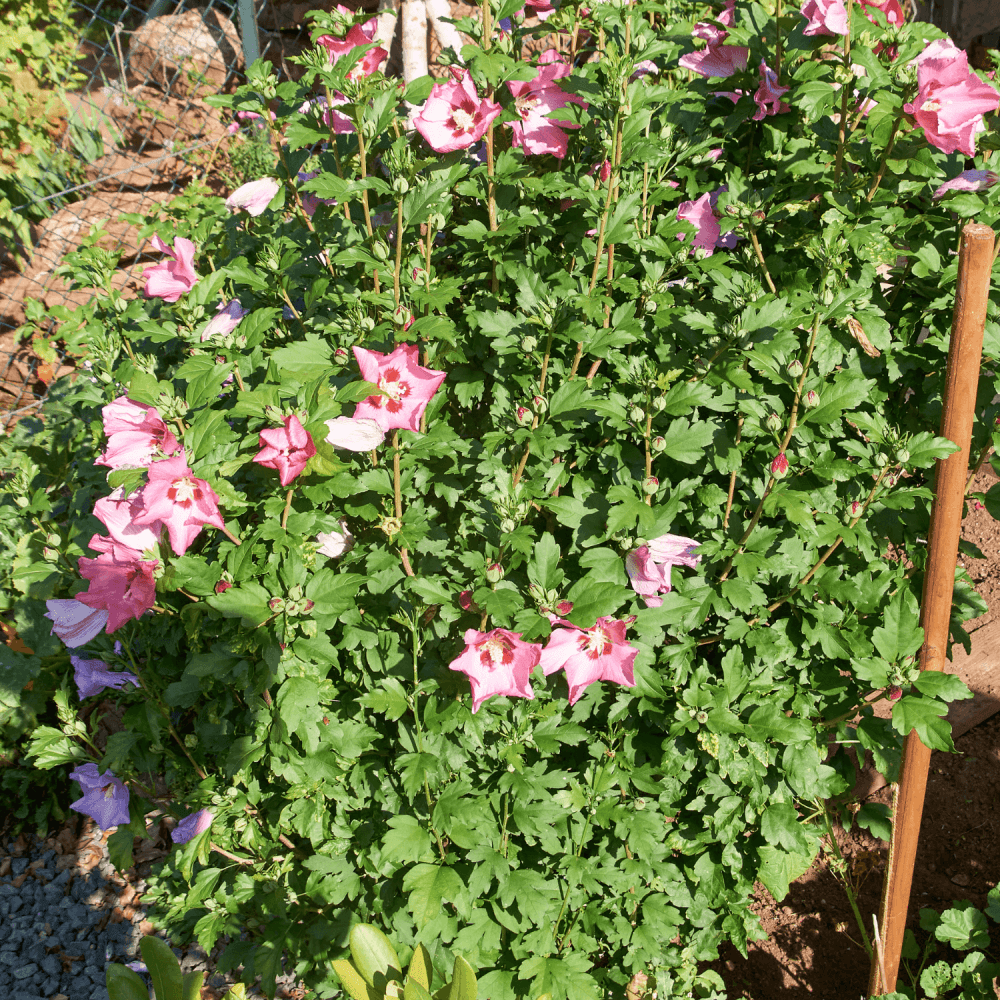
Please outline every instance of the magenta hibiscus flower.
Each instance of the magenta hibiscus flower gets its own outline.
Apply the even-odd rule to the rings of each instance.
[[[285,418],[283,427],[264,430],[259,433],[260,452],[252,459],[256,463],[279,471],[281,486],[288,486],[303,470],[311,457],[317,453],[310,434],[306,431],[296,416],[290,415]]]
[[[88,763],[76,768],[70,775],[70,779],[79,782],[83,794],[81,798],[70,804],[70,808],[93,818],[102,830],[129,823],[129,793],[122,782],[109,769],[100,775],[96,764]]]
[[[671,569],[675,566],[697,567],[702,556],[693,553],[700,543],[692,539],[671,534],[665,534],[628,553],[626,557],[626,571],[634,590],[643,598],[648,607],[660,607],[664,601],[658,594],[671,592]]]
[[[460,67],[450,67],[453,79],[434,85],[419,115],[414,118],[413,124],[435,152],[447,153],[467,148],[482,138],[490,124],[503,111],[498,103],[484,99],[480,101],[478,94],[467,70]]]
[[[401,344],[389,355],[357,347],[353,349],[363,379],[376,385],[385,395],[371,395],[357,405],[354,418],[369,418],[384,430],[402,428],[419,431],[419,421],[428,403],[446,376],[445,372],[429,369],[419,365],[419,350],[416,344]]]
[[[579,124],[548,118],[549,113],[573,103],[587,109],[587,103],[575,94],[566,93],[556,81],[569,75],[572,69],[569,63],[559,61],[557,51],[553,49],[542,54],[536,77],[530,81],[508,81],[507,86],[513,98],[520,121],[511,123],[514,146],[521,146],[527,154],[538,155],[550,153],[558,158],[565,157],[568,146],[568,137],[564,129],[580,128]]]
[[[466,649],[449,665],[451,670],[465,673],[469,677],[472,693],[474,714],[487,698],[500,695],[535,698],[529,680],[530,673],[539,662],[542,651],[541,645],[523,641],[520,634],[497,628],[485,633],[470,628],[465,634]]]
[[[560,669],[564,669],[569,689],[569,702],[572,706],[591,683],[606,680],[628,687],[634,686],[633,663],[639,651],[626,640],[627,625],[625,621],[602,616],[590,629],[582,629],[560,619],[541,655],[540,664],[546,676]]]
[[[157,565],[157,560],[143,560],[141,552],[102,536],[94,535],[88,545],[100,554],[95,558],[80,557],[78,563],[81,576],[91,582],[87,592],[76,595],[76,600],[92,608],[105,610],[108,616],[105,631],[110,635],[129,620],[139,618],[155,604],[155,587],[153,572]]]
[[[790,90],[789,86],[779,86],[776,72],[768,67],[765,61],[761,60],[759,71],[760,84],[753,98],[759,108],[753,116],[753,120],[759,121],[768,116],[772,116],[790,111],[790,106],[779,98]]]
[[[983,114],[995,112],[1000,104],[1000,94],[969,69],[967,54],[947,38],[931,42],[915,60],[917,67],[918,93],[916,100],[903,106],[904,111],[913,116],[918,126],[923,128],[929,143],[946,153],[958,151],[970,157],[975,155],[975,136],[986,129]]]
[[[993,171],[972,169],[964,171],[951,180],[946,182],[936,189],[933,195],[934,200],[940,199],[950,191],[978,191],[983,190],[997,183],[1000,179],[1000,175]]]
[[[175,302],[184,294],[191,290],[199,277],[193,267],[194,245],[191,241],[181,237],[176,237],[173,248],[165,243],[155,234],[151,241],[154,248],[160,252],[168,254],[171,259],[144,269],[143,276],[145,280],[144,294],[145,298],[158,297],[168,302]]]
[[[352,26],[343,40],[326,35],[317,38],[317,44],[326,49],[331,63],[335,63],[341,58],[360,46],[371,45],[374,41],[375,32],[377,28],[377,19],[373,18],[363,24]],[[366,52],[348,74],[347,79],[354,80],[368,76],[375,72],[388,58],[388,53],[384,48],[377,46]]]
[[[159,522],[167,528],[171,546],[177,555],[183,555],[206,523],[225,531],[225,525],[218,508],[218,497],[206,481],[193,476],[183,453],[177,457],[153,463],[150,467],[147,484],[140,493],[143,509],[133,522],[137,526],[152,526]]]
[[[802,33],[806,36],[825,36],[844,35],[848,33],[848,25],[847,12],[843,0],[805,0],[801,12],[808,22]]]
[[[124,489],[120,487],[110,495],[96,501],[93,513],[104,525],[112,539],[120,544],[140,552],[155,549],[159,542],[163,525],[158,522],[141,528],[135,524],[135,519],[143,510],[141,493],[135,493],[126,499]]]
[[[729,36],[725,28],[732,25],[735,15],[735,0],[727,0],[725,7],[715,19],[721,27],[705,22],[696,23],[692,35],[707,41],[707,47],[703,50],[687,54],[679,59],[680,66],[702,76],[725,78],[745,69],[749,59],[749,48],[744,46],[724,45],[724,40]]]

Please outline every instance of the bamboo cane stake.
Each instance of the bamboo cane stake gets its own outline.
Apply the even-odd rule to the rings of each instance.
[[[960,447],[958,451],[937,463],[936,486],[928,538],[928,557],[921,604],[921,621],[926,639],[920,653],[920,670],[944,670],[965,490],[994,248],[994,231],[987,226],[969,222],[962,231],[957,285],[943,403],[941,434]],[[873,959],[869,982],[869,996],[893,992],[897,979],[931,753],[912,730],[906,737],[899,782],[894,791],[892,832],[880,914],[884,965]]]

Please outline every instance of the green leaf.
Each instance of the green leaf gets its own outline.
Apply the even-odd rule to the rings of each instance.
[[[435,1000],[477,1000],[478,992],[476,977],[474,971],[467,961],[460,955],[456,955],[454,963],[451,982],[435,995]]]
[[[140,943],[140,950],[152,980],[154,990],[158,999],[169,1000],[181,996],[183,987],[183,978],[178,960],[167,943],[158,937],[146,935]]]
[[[201,1000],[202,987],[204,982],[205,972],[201,971],[192,971],[183,974],[182,1000]]]
[[[106,968],[106,987],[111,1000],[149,1000],[149,992],[144,980],[134,971],[122,965],[110,964]]]
[[[891,810],[888,806],[878,803],[863,803],[859,809],[855,819],[858,825],[866,829],[876,838],[888,842],[891,838],[892,827],[891,822]]]
[[[842,371],[835,376],[832,382],[821,388],[819,405],[814,409],[804,411],[804,416],[800,418],[801,422],[809,421],[820,427],[824,427],[840,417],[844,411],[851,411],[857,408],[859,404],[868,399],[875,383],[852,371]]]
[[[350,948],[354,966],[365,982],[383,992],[388,981],[402,982],[402,965],[395,950],[388,938],[379,928],[369,924],[356,924],[350,931]]]
[[[404,875],[403,888],[410,893],[407,906],[419,929],[440,915],[442,903],[446,900],[455,904],[460,913],[467,909],[468,892],[457,872],[451,868],[433,864],[422,863],[416,865]]]
[[[803,743],[811,740],[813,735],[812,728],[807,721],[800,718],[786,716],[776,704],[768,704],[759,707],[752,713],[748,722],[748,733],[753,739],[761,741],[772,739],[780,743],[788,744]]]
[[[412,978],[408,977],[404,985],[403,1000],[434,1000],[432,994],[419,982]]]
[[[58,766],[88,761],[88,756],[83,747],[71,740],[59,730],[52,727],[40,726],[33,732],[27,755],[36,767],[47,770]],[[5,647],[0,644],[0,655]]]
[[[948,707],[945,703],[935,699],[906,695],[896,702],[892,709],[892,726],[904,737],[914,730],[922,742],[929,748],[950,751],[954,750],[950,724],[943,718],[947,713]]]
[[[981,949],[988,948],[990,944],[989,926],[985,915],[969,901],[962,901],[957,903],[950,909],[941,914],[941,920],[934,932],[937,939],[960,951],[976,948]]]
[[[298,735],[307,754],[315,753],[319,745],[319,687],[315,679],[304,677],[291,677],[284,682],[278,692],[276,702],[282,721],[289,731]]]
[[[759,848],[758,854],[761,864],[757,876],[778,903],[787,896],[790,883],[805,873],[812,863],[815,853],[795,853],[768,846]]]
[[[896,662],[902,658],[916,653],[923,641],[923,630],[919,624],[919,610],[916,599],[909,590],[900,589],[885,607],[883,620],[884,626],[875,628],[872,633],[872,641],[882,657],[891,663]]]
[[[761,831],[769,845],[783,847],[792,852],[805,853],[809,846],[808,841],[795,809],[791,803],[782,802],[772,804],[765,809],[761,817]]]
[[[227,618],[240,618],[242,627],[249,628],[257,626],[273,615],[267,604],[272,596],[259,584],[249,581],[230,588],[219,594],[213,594],[206,598],[206,603],[220,612]]]
[[[675,418],[663,434],[666,444],[663,454],[667,457],[686,464],[693,464],[702,460],[705,450],[712,441],[716,430],[715,426],[707,420],[691,423],[685,418]]]
[[[562,580],[563,574],[558,565],[561,556],[560,547],[551,534],[545,532],[534,546],[531,560],[528,566],[528,575],[531,582],[546,590],[557,588]]]
[[[974,697],[973,693],[958,676],[941,671],[933,670],[922,670],[913,684],[925,696],[947,702],[970,699]]]
[[[384,993],[376,990],[368,984],[349,961],[340,959],[331,961],[332,967],[346,990],[354,1000],[383,1000]]]
[[[392,817],[388,820],[389,829],[382,839],[382,859],[401,864],[420,861],[433,853],[430,834],[415,817],[403,815]]]
[[[426,947],[422,944],[418,943],[413,953],[407,973],[409,979],[417,983],[428,991],[432,985],[434,973],[430,955]]]

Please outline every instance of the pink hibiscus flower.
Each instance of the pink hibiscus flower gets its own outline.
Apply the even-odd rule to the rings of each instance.
[[[970,157],[975,155],[975,136],[986,129],[982,114],[995,112],[1000,104],[1000,94],[969,69],[967,54],[947,38],[931,42],[917,58],[918,95],[915,101],[904,105],[904,111],[913,116],[918,126],[923,128],[929,143],[946,153],[958,151]]]
[[[806,36],[823,36],[844,35],[848,34],[848,25],[847,12],[843,0],[806,0],[801,10],[808,23],[801,33]]]
[[[790,106],[779,98],[791,88],[784,86],[779,86],[776,72],[768,68],[765,61],[761,60],[759,68],[760,84],[754,95],[754,100],[758,106],[758,110],[753,116],[753,120],[759,121],[766,117],[790,111]]]
[[[114,469],[147,467],[157,454],[173,455],[181,447],[153,406],[135,403],[123,395],[102,408],[104,429],[109,438],[105,451],[95,460],[96,464],[106,465]]]
[[[296,416],[290,415],[285,418],[283,427],[264,430],[259,433],[259,440],[262,450],[252,459],[256,463],[279,471],[281,486],[288,486],[303,470],[311,457],[317,453],[310,434],[306,431]]]
[[[96,501],[93,513],[104,525],[113,541],[137,551],[155,550],[159,542],[163,525],[157,522],[141,528],[135,524],[135,518],[143,511],[142,493],[135,493],[126,498],[121,486],[110,495]]]
[[[685,55],[678,60],[680,66],[705,77],[728,77],[746,68],[749,56],[749,48],[744,46],[723,45],[724,40],[728,37],[728,32],[723,28],[731,26],[735,17],[735,0],[727,0],[725,6],[716,19],[723,29],[706,22],[697,23],[692,31],[693,36],[704,40],[708,43],[706,49]]]
[[[346,520],[340,519],[339,524],[340,531],[321,532],[317,534],[316,540],[319,544],[317,552],[331,558],[339,558],[351,550],[354,544],[355,539],[348,526]]]
[[[168,254],[172,259],[145,268],[143,274],[145,281],[144,294],[145,298],[158,297],[168,302],[175,302],[184,294],[191,290],[199,278],[193,267],[194,245],[191,241],[181,237],[176,237],[173,248],[165,243],[155,234],[150,242],[157,251]]]
[[[511,123],[514,147],[523,147],[525,152],[532,155],[551,154],[561,159],[567,154],[568,138],[565,129],[580,128],[578,124],[562,120],[554,120],[548,117],[550,113],[571,103],[587,108],[587,103],[575,94],[566,93],[556,81],[569,75],[573,69],[569,63],[559,61],[558,52],[552,48],[541,55],[537,76],[531,81],[509,81],[506,86],[514,98],[516,110],[521,120]]]
[[[469,677],[472,693],[474,714],[487,698],[498,695],[517,696],[533,699],[534,693],[529,681],[530,673],[539,662],[542,652],[542,645],[524,642],[519,634],[498,627],[486,633],[469,628],[464,635],[466,648],[450,665],[451,670],[465,673]]]
[[[235,299],[226,304],[219,304],[216,314],[206,325],[199,340],[204,343],[216,335],[223,336],[233,332],[243,318],[248,314],[248,310],[243,309],[239,300]]]
[[[450,67],[453,79],[434,85],[420,113],[413,121],[415,127],[435,152],[445,153],[467,148],[482,138],[490,124],[503,111],[498,103],[484,99],[480,101],[468,71],[460,67]]]
[[[647,606],[658,607],[664,602],[659,594],[671,592],[671,570],[673,566],[684,566],[694,569],[702,557],[693,553],[700,543],[692,539],[671,534],[665,534],[628,553],[625,561],[627,574],[633,588],[644,600]]]
[[[384,430],[403,428],[419,431],[419,421],[428,403],[446,376],[445,372],[429,369],[419,365],[419,350],[416,344],[401,344],[389,355],[357,347],[353,348],[363,379],[378,386],[385,395],[372,395],[357,405],[354,418],[370,418]]]
[[[591,683],[606,680],[628,687],[634,687],[633,663],[639,651],[626,640],[627,622],[603,616],[590,629],[582,629],[560,619],[541,655],[540,664],[546,676],[560,669],[564,669],[569,689],[569,702],[572,706]]]
[[[339,40],[327,35],[317,38],[317,44],[326,49],[331,63],[335,63],[341,58],[358,47],[372,45],[377,27],[377,18],[372,18],[363,24],[352,26],[343,40]],[[365,53],[348,74],[347,79],[354,80],[369,76],[388,58],[388,52],[383,48],[376,46]]]
[[[89,542],[90,547],[100,553],[96,558],[80,557],[78,561],[81,576],[91,582],[87,592],[76,595],[76,599],[90,607],[107,611],[108,615],[105,631],[110,634],[132,619],[137,619],[155,604],[155,587],[153,572],[158,564],[157,560],[144,560],[141,552],[107,538],[95,535]]]
[[[183,818],[171,832],[172,841],[177,844],[184,844],[210,828],[214,819],[213,813],[206,809],[202,809]]]
[[[281,185],[277,179],[269,177],[265,177],[260,179],[246,183],[235,190],[226,200],[226,206],[233,212],[244,210],[251,216],[258,217],[265,211]]]
[[[206,523],[225,531],[225,525],[218,508],[218,497],[206,481],[193,476],[183,453],[177,457],[153,463],[150,467],[147,484],[140,492],[143,509],[133,522],[137,526],[152,526],[160,521],[167,529],[172,549],[178,555],[183,555]]]
[[[105,628],[109,616],[107,610],[92,608],[75,599],[51,599],[46,601],[47,609],[46,616],[54,623],[49,634],[56,634],[67,647],[73,648],[84,645],[93,639]]]

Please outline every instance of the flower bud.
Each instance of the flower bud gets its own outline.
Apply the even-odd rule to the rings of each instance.
[[[656,436],[650,441],[651,450],[655,453],[660,453],[665,450],[667,442],[663,436]]]
[[[856,519],[861,517],[864,511],[864,504],[858,501],[854,501],[849,506],[849,511],[851,519]]]
[[[641,406],[634,405],[630,408],[629,417],[634,423],[639,423],[643,421],[645,417],[645,412]]]
[[[642,488],[643,495],[652,496],[657,492],[659,485],[658,477],[650,476],[643,481]]]
[[[538,345],[538,340],[533,336],[524,336],[521,342],[521,347],[524,352],[529,354],[535,351]]]
[[[891,685],[888,689],[887,696],[890,701],[897,701],[902,695],[901,687],[897,685]]]
[[[198,746],[198,736],[192,732],[184,736],[184,744],[187,748],[192,749]]]
[[[458,604],[463,610],[476,613],[480,611],[479,607],[473,600],[472,596],[473,592],[470,590],[463,590],[458,597]]]
[[[414,282],[423,283],[427,272],[422,266],[414,266],[411,273],[411,277]]]
[[[639,548],[648,545],[648,540],[641,536],[637,536],[634,540],[634,547]]]
[[[46,535],[46,544],[58,548],[63,543],[60,535],[56,533],[50,533]]]
[[[535,413],[540,414],[546,412],[548,407],[547,400],[543,397],[538,395],[532,396],[532,407]]]
[[[302,588],[299,584],[295,584],[288,590],[288,597],[293,600],[300,600],[303,596],[303,592]]]
[[[276,424],[283,425],[284,421],[284,416],[280,408],[273,405],[269,404],[264,406],[264,415],[267,420]]]
[[[777,455],[771,464],[770,471],[772,476],[777,479],[782,479],[787,475],[789,467],[788,459],[783,451]]]
[[[283,598],[279,597],[274,597],[268,602],[268,606],[271,611],[277,613],[281,613],[285,608],[285,602]]]
[[[545,600],[546,596],[545,592],[542,588],[535,584],[530,584],[528,588],[528,593],[532,600],[536,602],[541,602]]]
[[[346,366],[350,360],[350,354],[346,348],[339,347],[334,351],[333,358],[334,363],[339,366]]]
[[[224,580],[220,580],[215,587],[215,594],[221,594],[232,587],[234,585],[232,583]]]
[[[517,522],[510,518],[505,518],[501,520],[500,528],[502,533],[508,534],[514,532],[517,527]]]
[[[533,416],[531,410],[523,406],[518,406],[516,412],[516,419],[519,425],[524,426],[528,426],[532,422]]]
[[[910,453],[906,448],[897,450],[896,455],[898,462],[905,465],[910,459]]]
[[[393,181],[392,188],[395,194],[405,195],[409,190],[409,183],[405,178],[399,177]]]
[[[400,305],[395,310],[393,314],[393,321],[395,325],[404,327],[404,329],[412,323],[412,314],[407,307]]]
[[[820,403],[820,398],[818,393],[810,389],[803,397],[803,404],[806,409],[815,409]]]
[[[58,549],[46,545],[43,549],[43,558],[48,562],[57,562],[59,557],[59,553]]]
[[[657,396],[652,401],[652,407],[653,411],[658,413],[663,412],[667,406],[666,398],[662,396]]]
[[[887,455],[883,453],[879,453],[875,455],[873,460],[875,465],[879,468],[885,468],[888,464],[889,460]]]
[[[498,583],[504,577],[504,568],[498,563],[494,563],[487,567],[485,574],[487,581],[492,584]]]
[[[555,604],[555,610],[560,616],[565,616],[571,613],[573,608],[573,602],[566,600],[561,600]]]
[[[760,223],[765,222],[766,216],[763,210],[758,209],[751,213],[751,218],[755,223]]]
[[[388,261],[390,254],[389,246],[383,240],[377,240],[373,242],[372,250],[373,256],[378,260],[382,262]]]
[[[789,363],[786,369],[789,376],[793,378],[797,378],[801,377],[804,371],[804,367],[800,361],[796,359]]]
[[[775,413],[770,413],[765,419],[764,424],[766,429],[774,434],[781,429],[782,421],[780,417]]]

